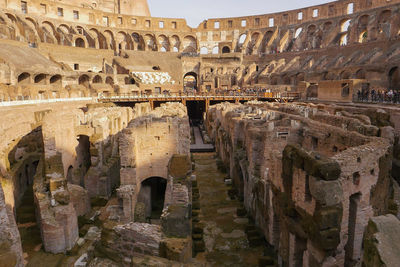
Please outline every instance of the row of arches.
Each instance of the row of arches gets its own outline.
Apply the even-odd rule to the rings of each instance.
[[[116,32],[108,29],[100,29],[92,27],[88,27],[72,25],[68,25],[64,23],[57,25],[47,20],[40,22],[32,18],[28,17],[24,19],[10,13],[6,13],[9,21],[12,25],[14,30],[14,35],[9,37],[24,36],[27,41],[32,43],[41,41],[40,42],[79,47],[86,48],[90,48],[120,50],[159,51],[164,52],[196,52],[198,47],[196,36],[188,34],[181,36],[174,34],[168,36],[164,34],[157,35],[153,33],[147,33],[120,31]],[[1,16],[0,20],[5,21]]]
[[[34,75],[31,75],[31,74],[27,72],[22,72],[24,73],[19,74],[17,78],[18,85],[19,84],[31,84],[31,83],[44,85],[49,84],[57,84],[61,85],[62,83],[62,76],[58,74],[54,75],[50,75],[42,73]]]
[[[236,52],[241,52],[247,55],[291,51],[297,51],[322,48],[323,47],[342,45],[346,45],[350,43],[363,43],[371,41],[396,37],[400,37],[400,15],[388,9],[376,11],[376,17],[372,14],[362,14],[355,17],[349,17],[336,21],[324,21],[319,24],[313,23],[306,25],[302,25],[296,28],[290,28],[285,32],[280,32],[279,37],[274,30],[268,30],[265,32],[258,31],[252,32],[246,32],[239,35],[236,46]],[[286,37],[288,35],[287,42],[283,41]]]

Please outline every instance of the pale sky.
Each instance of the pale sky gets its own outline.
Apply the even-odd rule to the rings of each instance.
[[[284,11],[331,2],[334,0],[148,0],[150,10],[152,17],[181,18],[185,18],[189,26],[196,27],[204,20],[210,18],[236,17],[252,15],[257,15]]]

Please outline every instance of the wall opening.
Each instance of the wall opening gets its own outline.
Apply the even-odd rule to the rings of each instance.
[[[161,214],[164,207],[164,203],[167,180],[163,178],[159,177],[150,177],[145,180],[141,183],[141,187],[138,198],[138,202],[144,203],[145,207],[145,216],[148,222],[153,223],[160,219]]]
[[[184,92],[192,92],[197,91],[197,74],[193,72],[189,72],[184,75],[183,82],[184,88]]]
[[[353,258],[354,247],[356,226],[357,222],[357,216],[358,208],[361,196],[360,192],[355,194],[351,195],[349,201],[349,206],[348,227],[348,238],[347,243],[345,246],[345,266],[350,266],[354,263]]]
[[[78,174],[74,181],[70,183],[72,183],[84,186],[84,177],[89,169],[91,165],[90,143],[90,140],[88,136],[84,135],[79,135],[77,138],[78,142],[79,142],[77,147],[75,148],[77,156],[77,160]]]

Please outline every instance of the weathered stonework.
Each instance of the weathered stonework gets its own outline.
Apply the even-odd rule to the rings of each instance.
[[[316,109],[311,105],[288,105],[254,103],[246,105],[222,104],[210,108],[207,118],[208,129],[224,164],[228,167],[230,175],[247,210],[263,230],[268,242],[274,245],[282,260],[290,265],[301,264],[319,266],[335,264],[339,266],[359,261],[362,255],[362,236],[369,219],[388,212],[391,178],[390,174],[393,154],[391,138],[375,136],[384,135],[384,130],[378,131],[380,124],[371,125],[367,118],[354,115],[328,114],[329,106]],[[335,250],[335,257],[330,253]]]

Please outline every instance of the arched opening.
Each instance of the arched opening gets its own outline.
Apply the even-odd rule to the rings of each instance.
[[[201,54],[203,55],[208,54],[208,48],[206,47],[201,47],[200,51],[200,55]]]
[[[302,30],[301,26],[300,28],[297,28],[295,32],[294,38],[298,38],[302,31]]]
[[[350,24],[351,21],[349,19],[347,20],[342,21],[341,26],[341,32],[347,32],[349,28]]]
[[[136,83],[134,78],[130,77],[125,77],[124,81],[125,79],[125,84],[132,84],[132,85]]]
[[[351,77],[351,73],[347,71],[343,71],[340,75],[340,79],[343,80],[350,79]]]
[[[400,72],[398,67],[393,67],[389,72],[389,89],[394,90],[400,90]]]
[[[197,91],[197,74],[193,72],[189,72],[184,75],[183,83],[184,87],[184,91],[187,92],[192,92]]]
[[[219,52],[219,47],[217,46],[215,46],[212,51],[212,54],[218,54]]]
[[[191,36],[185,36],[183,40],[183,48],[184,46],[183,52],[188,53],[196,53],[197,51],[197,41],[195,37]]]
[[[85,41],[81,38],[77,38],[75,41],[75,47],[78,47],[85,48]]]
[[[136,207],[138,207],[138,204],[144,206],[144,213],[146,221],[151,223],[155,221],[160,219],[161,214],[164,207],[165,194],[167,182],[167,180],[163,178],[159,177],[150,177],[145,180],[141,183],[141,187],[138,198],[137,203],[138,203]],[[135,208],[136,212],[135,217],[139,208]]]
[[[78,83],[79,81],[79,85],[82,85],[88,88],[89,88],[89,81],[90,79],[88,75],[81,75],[79,78]]]
[[[91,82],[98,84],[98,83],[102,83],[103,81],[102,77],[100,75],[96,75],[93,79],[93,81]]]
[[[237,46],[237,52],[240,52],[246,40],[247,36],[246,34],[241,34],[243,35],[240,35]]]
[[[228,46],[224,46],[222,50],[222,52],[223,54],[228,53],[230,53],[231,52],[229,47]]]
[[[367,42],[368,34],[367,30],[365,30],[360,34],[359,39],[359,43],[363,43]]]
[[[62,79],[61,75],[55,75],[51,77],[50,80],[50,84],[60,84],[62,83]]]
[[[89,169],[91,165],[90,143],[90,141],[89,136],[83,135],[79,135],[77,138],[78,142],[79,142],[77,147],[75,149],[77,156],[77,163],[76,165],[78,169],[77,173],[70,182],[71,183],[77,184],[83,186],[84,184],[84,177]]]
[[[21,84],[28,84],[30,83],[30,79],[31,75],[28,73],[25,72],[21,74],[18,77],[18,83]]]
[[[46,74],[39,74],[35,76],[34,81],[35,84],[42,84],[42,85],[46,84]]]
[[[36,220],[34,195],[33,188],[34,179],[43,149],[43,141],[41,127],[39,127],[22,137],[18,143],[8,152],[9,171],[10,177],[7,181],[7,183],[12,189],[10,194],[5,195],[5,200],[9,208],[13,209],[22,243],[22,247],[23,251],[29,253],[33,248],[42,243],[38,221]],[[1,177],[0,182],[4,182]],[[29,150],[25,149],[29,146]]]
[[[73,183],[73,166],[69,166],[67,173],[66,178],[68,182],[69,183]]]
[[[306,95],[307,99],[314,99],[318,98],[318,85],[316,84],[312,84],[307,88]]]
[[[108,76],[105,81],[107,85],[108,84],[112,86],[114,85],[114,81],[113,78]]]
[[[364,70],[362,69],[361,69],[357,71],[355,77],[357,79],[366,79],[366,74]]]
[[[343,34],[340,39],[340,45],[342,46],[346,46],[348,42],[348,36],[347,34]]]

